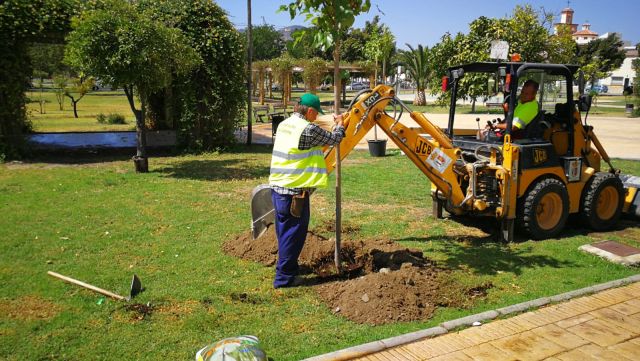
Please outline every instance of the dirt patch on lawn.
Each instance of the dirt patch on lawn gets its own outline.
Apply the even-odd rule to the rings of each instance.
[[[305,279],[307,285],[312,286],[332,311],[355,322],[375,325],[387,323],[426,320],[432,316],[437,307],[470,307],[476,299],[486,296],[486,289],[491,288],[490,284],[468,286],[454,280],[448,271],[439,267],[429,259],[424,258],[422,251],[408,248],[389,240],[372,240],[344,241],[341,248],[343,275],[336,275],[334,263],[334,241],[309,231],[305,245],[299,260],[302,273],[306,273]],[[267,266],[273,266],[277,259],[277,240],[272,226],[259,240],[253,240],[250,233],[244,234],[225,243],[224,248],[226,253],[240,258],[257,262]]]
[[[25,296],[15,300],[0,300],[0,319],[4,318],[21,320],[22,321],[45,320],[51,319],[61,311],[61,307],[49,301],[37,296]]]

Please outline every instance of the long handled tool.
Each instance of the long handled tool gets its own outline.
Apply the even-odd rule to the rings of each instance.
[[[51,276],[62,280],[66,282],[80,286],[120,301],[128,301],[130,300],[142,291],[141,280],[134,274],[132,278],[129,297],[125,297],[106,290],[81,281],[50,271],[46,272]]]
[[[341,265],[341,260],[340,256],[341,250],[341,164],[340,145],[339,143],[335,145],[336,155],[336,164],[335,168],[336,180],[336,209],[335,232],[335,245],[334,260],[336,268],[337,273],[340,274],[342,270]]]

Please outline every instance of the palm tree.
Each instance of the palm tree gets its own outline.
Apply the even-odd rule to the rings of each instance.
[[[406,45],[409,49],[408,51],[404,50],[399,52],[399,61],[405,68],[407,75],[416,82],[417,92],[413,104],[416,105],[426,105],[425,88],[430,75],[429,62],[429,49],[420,45],[415,50],[411,45],[407,44]]]

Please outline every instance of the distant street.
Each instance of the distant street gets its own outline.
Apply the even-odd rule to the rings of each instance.
[[[594,132],[611,158],[640,160],[640,118],[614,117],[593,117],[589,116],[587,120],[588,124],[594,126]],[[476,119],[480,117],[480,125],[486,124],[486,121],[495,118],[496,114],[457,114],[455,128],[478,129]],[[254,125],[253,138],[254,143],[271,143],[271,123],[259,124]],[[426,117],[432,122],[442,128],[447,128],[448,114],[433,114],[425,113]],[[374,131],[373,128],[355,149],[368,149],[367,139],[374,139]],[[418,127],[406,112],[402,117],[403,124],[410,127]],[[388,139],[387,135],[379,129],[377,133],[379,139]],[[397,145],[390,141],[386,144],[388,149],[397,149]]]

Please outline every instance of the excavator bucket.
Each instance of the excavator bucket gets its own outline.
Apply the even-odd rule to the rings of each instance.
[[[272,202],[271,193],[271,188],[265,183],[254,188],[251,195],[252,231],[252,236],[254,240],[258,238],[265,233],[268,227],[275,222],[275,210]]]
[[[621,174],[620,177],[623,183],[625,190],[626,195],[623,207],[623,213],[631,215],[631,216],[640,217],[640,195],[638,191],[640,188],[640,177],[631,175]]]

